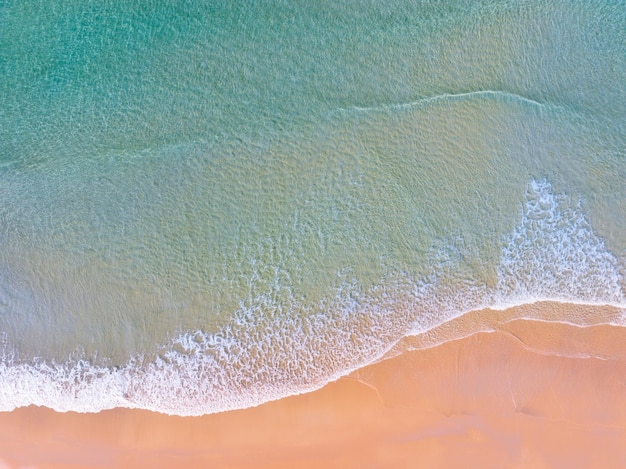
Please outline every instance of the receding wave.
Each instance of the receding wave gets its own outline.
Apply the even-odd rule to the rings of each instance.
[[[604,324],[626,325],[626,308],[620,262],[593,231],[578,205],[562,195],[555,194],[547,181],[530,181],[519,223],[503,242],[496,287],[468,284],[451,292],[449,279],[438,273],[427,279],[416,279],[405,273],[381,279],[378,286],[364,290],[356,281],[345,281],[332,297],[314,304],[306,304],[294,297],[282,297],[279,303],[272,291],[242,305],[227,325],[214,333],[195,331],[179,335],[153,353],[135,356],[123,367],[96,366],[80,356],[61,363],[40,359],[24,362],[10,352],[10,344],[5,344],[0,370],[0,405],[2,411],[33,404],[64,411],[94,412],[113,407],[139,408],[177,415],[197,415],[253,406],[271,400],[316,389],[337,378],[394,352],[405,340],[404,348],[424,347],[493,327],[495,311],[500,310],[499,322],[522,318],[567,322],[581,326]],[[570,308],[552,308],[555,302],[570,304]],[[454,320],[464,318],[462,328]]]

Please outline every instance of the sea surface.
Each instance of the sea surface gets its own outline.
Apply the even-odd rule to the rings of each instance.
[[[314,389],[384,356],[404,337],[422,333],[473,310],[526,304],[541,300],[612,306],[623,312],[605,322],[626,327],[626,1],[446,1],[222,1],[3,0],[0,9],[0,411],[35,404],[63,411],[94,412],[118,406],[194,416],[244,407]],[[584,327],[586,317],[560,318]]]

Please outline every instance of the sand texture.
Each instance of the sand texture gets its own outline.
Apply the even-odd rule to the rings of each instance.
[[[519,311],[492,312],[487,332],[480,332],[420,350],[408,350],[396,356],[364,368],[315,392],[267,403],[258,407],[195,418],[170,416],[144,411],[117,409],[94,414],[59,413],[43,408],[28,407],[0,415],[0,458],[7,467],[79,467],[341,468],[478,467],[519,468],[620,468],[626,466],[626,327],[602,324],[585,327],[527,319],[506,319]],[[447,327],[460,333],[472,323],[472,316],[465,316]],[[543,305],[542,311],[562,310],[572,305]],[[423,336],[410,339],[414,346],[427,340]]]

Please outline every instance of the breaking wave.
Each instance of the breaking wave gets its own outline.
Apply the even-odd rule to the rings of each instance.
[[[24,363],[11,353],[10,344],[5,343],[0,370],[0,411],[33,404],[64,411],[94,412],[115,407],[141,408],[176,415],[198,415],[254,406],[270,400],[317,389],[341,376],[381,358],[402,338],[427,331],[465,313],[486,308],[502,308],[544,300],[626,307],[619,260],[607,250],[604,241],[594,233],[580,206],[563,195],[555,195],[547,181],[530,181],[519,223],[503,242],[501,261],[497,269],[498,281],[494,290],[477,284],[452,293],[445,286],[448,280],[435,274],[430,279],[415,279],[405,272],[382,280],[377,287],[365,290],[355,281],[346,281],[338,288],[334,297],[315,304],[304,304],[292,296],[278,305],[273,291],[239,307],[230,323],[215,333],[196,331],[182,334],[161,347],[155,354],[134,356],[124,367],[95,366],[83,358],[73,358],[62,364],[41,359]],[[567,319],[574,324],[586,325],[584,316]]]

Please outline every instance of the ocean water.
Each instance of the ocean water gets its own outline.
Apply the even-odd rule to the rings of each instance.
[[[429,330],[467,312],[485,307],[502,308],[544,300],[626,307],[626,4],[622,1],[492,1],[198,2],[5,0],[0,7],[0,411],[36,403],[60,410],[96,411],[121,405],[187,416],[240,408],[316,388],[385,355],[402,338]],[[586,317],[561,318],[585,326]]]

